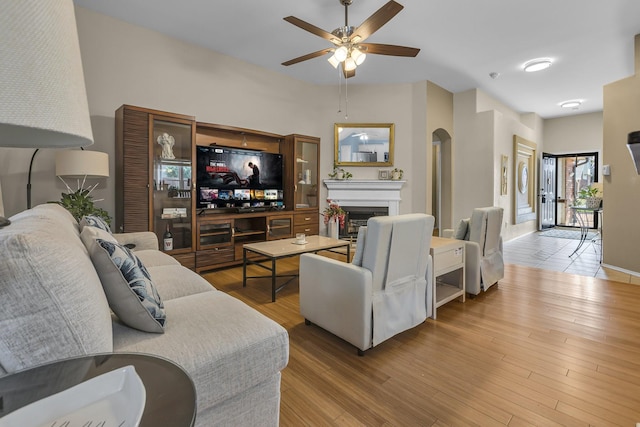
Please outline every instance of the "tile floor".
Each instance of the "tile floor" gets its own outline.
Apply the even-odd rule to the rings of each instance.
[[[640,277],[634,276],[600,266],[600,246],[587,240],[575,255],[568,257],[578,245],[579,240],[543,236],[538,233],[532,233],[512,240],[504,244],[504,263],[528,266],[549,270],[612,280],[625,283],[640,284]]]

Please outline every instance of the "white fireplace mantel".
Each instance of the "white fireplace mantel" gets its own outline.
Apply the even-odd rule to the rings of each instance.
[[[339,180],[331,180],[325,179],[324,182],[328,190],[328,199],[336,202],[342,206],[373,207],[387,207],[389,215],[399,215],[399,204],[401,200],[400,193],[402,187],[406,181],[402,180],[369,180],[361,179]]]

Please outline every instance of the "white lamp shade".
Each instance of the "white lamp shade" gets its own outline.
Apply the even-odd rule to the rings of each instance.
[[[347,58],[348,54],[348,49],[344,46],[342,46],[336,50],[334,54],[335,58],[336,59],[340,62],[344,61]]]
[[[93,144],[93,139],[79,46],[73,0],[3,0],[0,17],[0,80],[2,84],[2,99],[0,103],[0,146],[36,148],[51,147],[76,147]]]
[[[348,57],[344,62],[344,67],[346,71],[350,71],[355,70],[357,66],[356,63],[352,57]]]
[[[328,60],[329,63],[335,68],[337,68],[340,63],[336,58],[335,55],[332,55]]]
[[[361,65],[364,61],[366,58],[366,54],[364,53],[356,47],[355,49],[354,47],[351,53],[351,57],[355,60],[356,65]]]
[[[109,177],[109,163],[108,154],[102,152],[83,150],[60,150],[56,152],[55,162],[56,170],[56,176],[80,178],[87,177]]]

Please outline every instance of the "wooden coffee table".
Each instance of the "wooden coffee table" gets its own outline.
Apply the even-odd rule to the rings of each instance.
[[[316,253],[322,251],[329,251],[339,253],[345,253],[336,251],[335,249],[347,247],[346,256],[347,263],[350,259],[350,242],[345,240],[335,239],[317,235],[307,236],[307,244],[297,244],[295,238],[277,240],[243,244],[243,287],[246,287],[246,279],[270,277],[272,286],[272,302],[276,301],[276,293],[292,280],[299,274],[278,275],[276,271],[276,262],[278,259],[290,257],[306,253]],[[247,276],[247,265],[256,265],[266,270],[270,271],[270,275],[262,276]],[[287,277],[288,279],[276,288],[276,278]],[[253,253],[261,255],[259,258],[248,258],[248,253]],[[265,261],[270,261],[270,263],[265,263]]]

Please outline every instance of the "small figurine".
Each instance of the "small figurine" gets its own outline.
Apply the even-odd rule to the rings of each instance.
[[[161,134],[157,139],[158,144],[162,146],[162,152],[161,157],[164,159],[175,159],[172,149],[175,143],[174,137],[165,132],[165,133]]]

